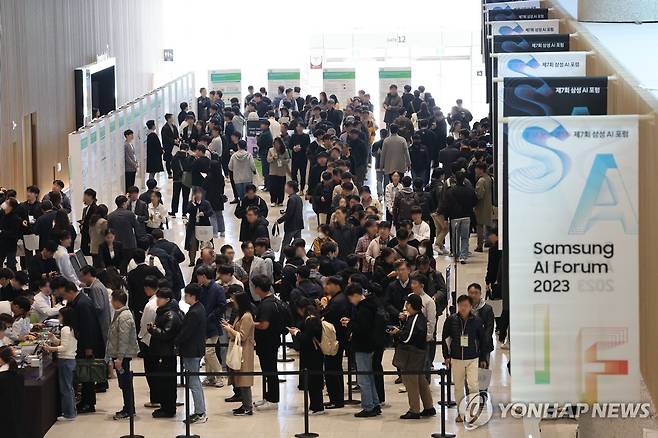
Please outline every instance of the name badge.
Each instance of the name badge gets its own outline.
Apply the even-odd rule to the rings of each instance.
[[[469,340],[467,335],[464,335],[460,336],[460,346],[463,347],[468,347],[469,343]]]

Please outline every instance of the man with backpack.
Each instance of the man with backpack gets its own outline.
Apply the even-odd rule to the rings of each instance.
[[[416,205],[416,202],[412,186],[412,178],[408,176],[402,177],[402,186],[396,195],[393,204],[393,208],[392,212],[395,225],[398,226],[402,220],[411,220],[412,212],[412,208]]]
[[[255,329],[256,353],[259,359],[261,371],[274,374],[264,375],[265,385],[264,399],[254,403],[257,410],[277,409],[279,400],[279,385],[277,373],[277,354],[281,339],[282,330],[285,326],[282,316],[282,304],[272,293],[272,284],[269,278],[263,275],[256,275],[251,279],[252,291],[261,299],[257,306]]]
[[[325,381],[329,398],[329,403],[325,405],[325,409],[336,409],[344,407],[344,383],[342,363],[343,363],[343,356],[348,339],[348,334],[347,330],[341,323],[341,319],[350,315],[350,304],[347,299],[346,295],[342,293],[343,285],[341,277],[335,276],[331,276],[326,279],[324,287],[324,297],[320,300],[321,314],[324,321],[333,324],[336,332],[336,337],[338,344],[338,348],[334,356],[325,355]]]

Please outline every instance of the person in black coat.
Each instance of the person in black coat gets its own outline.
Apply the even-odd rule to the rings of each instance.
[[[211,205],[207,200],[203,199],[204,194],[202,187],[194,187],[192,194],[192,198],[187,207],[185,212],[188,216],[188,221],[186,226],[185,245],[185,249],[189,252],[190,267],[194,266],[194,260],[196,260],[196,253],[199,248],[199,243],[196,238],[195,233],[196,225],[205,226],[210,226],[210,218],[214,213]]]
[[[303,199],[297,194],[298,190],[298,183],[293,180],[286,182],[286,192],[288,198],[285,211],[281,217],[277,220],[277,223],[284,223],[284,235],[282,241],[282,246],[288,245],[296,238],[301,238],[301,232],[304,228],[303,207]]]
[[[168,113],[165,116],[165,123],[161,130],[161,135],[163,150],[163,158],[165,162],[167,172],[169,177],[172,178],[172,168],[171,166],[173,147],[180,144],[180,138],[178,129],[174,122],[174,118],[172,114]]]
[[[21,231],[22,226],[20,218],[16,213],[18,203],[15,198],[8,198],[2,204],[0,211],[0,267],[6,259],[8,269],[9,268],[16,272],[16,259],[17,243],[22,234]]]
[[[357,231],[354,226],[353,226],[347,222],[347,210],[342,207],[336,209],[334,213],[335,215],[335,221],[331,226],[331,236],[338,246],[339,250],[338,258],[345,260],[347,256],[354,253],[357,241]]]
[[[292,179],[299,182],[299,188],[303,193],[306,183],[306,171],[308,163],[308,159],[307,156],[310,143],[310,136],[304,132],[305,126],[303,123],[297,123],[295,127],[295,132],[290,136],[289,143],[292,161],[291,170]]]
[[[81,241],[80,246],[81,249],[86,256],[90,256],[90,241],[89,230],[91,217],[95,214],[98,207],[96,203],[96,191],[90,188],[89,188],[84,191],[83,198],[83,202],[85,206],[82,213],[82,217],[78,222],[80,226]]]
[[[170,215],[175,216],[179,210],[179,203],[181,204],[181,209],[183,213],[188,202],[191,186],[188,186],[183,183],[183,176],[185,172],[190,172],[194,158],[189,153],[189,148],[187,144],[181,144],[179,150],[173,157],[171,161],[171,169],[173,181],[173,189]],[[182,195],[182,202],[179,202]]]
[[[206,178],[203,187],[205,191],[205,197],[209,202],[215,214],[212,217],[211,223],[213,223],[215,233],[219,233],[222,237],[225,231],[225,227],[223,215],[224,205],[225,201],[226,201],[224,192],[225,188],[225,181],[222,172],[222,166],[220,161],[212,160],[210,163],[210,167]]]
[[[57,212],[50,201],[43,201],[41,204],[42,214],[36,221],[32,228],[33,232],[39,236],[39,249],[44,248],[49,239],[53,226],[54,219]]]
[[[411,164],[412,179],[420,179],[426,185],[429,179],[430,155],[427,146],[422,143],[422,138],[420,134],[417,133],[412,136],[412,143],[409,147],[409,153]]]
[[[176,263],[180,264],[185,261],[185,256],[176,243],[169,241],[164,238],[164,232],[158,229],[152,232],[153,241],[152,248],[156,248],[160,249],[164,251],[171,256]]]
[[[53,256],[57,249],[57,244],[53,242],[48,242],[45,247],[34,256],[30,258],[28,265],[28,270],[30,282],[30,291],[37,291],[39,282],[43,279],[49,278],[59,273],[59,269]]]
[[[316,372],[307,376],[309,398],[309,409],[314,413],[323,412],[324,408],[322,391],[324,385],[322,373],[323,369],[324,355],[318,346],[322,337],[322,323],[315,306],[313,302],[309,300],[304,300],[303,307],[298,308],[298,314],[303,317],[303,321],[300,327],[290,327],[289,331],[295,341],[299,342],[300,348],[300,369]],[[301,387],[304,388],[304,382],[302,381]]]
[[[157,173],[164,170],[162,159],[164,151],[160,140],[156,132],[156,125],[154,120],[148,120],[146,124],[148,130],[146,150],[146,171],[149,175],[149,179],[153,179]]]
[[[201,360],[205,353],[206,334],[206,311],[203,305],[199,300],[201,293],[201,289],[199,285],[192,283],[185,288],[185,302],[190,306],[182,321],[181,328],[174,341],[182,361],[183,369],[191,373],[199,372]],[[205,401],[201,381],[199,376],[189,376],[188,380],[193,399],[195,409],[193,415],[201,416],[206,414],[205,405]]]
[[[240,234],[239,238],[240,242],[255,242],[257,238],[264,237],[269,238],[269,229],[268,231],[269,222],[265,217],[260,215],[260,211],[258,207],[251,205],[253,206],[248,207],[245,215],[241,223],[240,230]]]
[[[205,146],[201,145],[197,145],[194,151],[194,156],[195,158],[191,165],[190,171],[192,175],[192,187],[201,187],[204,185],[205,177],[203,174],[207,174],[209,172],[211,160],[205,155],[207,150]]]
[[[90,297],[85,293],[79,292],[75,284],[62,277],[51,280],[50,285],[55,295],[63,297],[67,302],[67,306],[73,309],[76,315],[77,327],[76,331],[77,345],[76,359],[90,358],[103,359],[105,355],[105,345],[101,331],[99,315]],[[78,414],[95,412],[96,399],[94,382],[82,382],[81,398],[77,408]]]
[[[109,229],[105,231],[104,241],[99,246],[99,255],[104,268],[113,267],[122,272],[124,272],[129,261],[127,259],[122,242],[117,241],[114,230]]]
[[[14,355],[14,349],[10,346],[4,346],[0,348],[0,368],[4,368],[0,373],[0,394],[4,394],[0,399],[0,422],[2,430],[2,436],[8,438],[20,438],[24,436],[25,430],[23,420],[33,421],[32,420],[23,418],[23,395],[25,391],[23,377],[18,371],[17,365]]]
[[[445,171],[446,178],[452,176],[453,172],[453,164],[460,156],[460,151],[458,145],[452,137],[449,137],[446,141],[446,147],[439,152],[439,161],[442,165],[442,167]]]
[[[342,374],[331,374],[330,371],[337,371],[342,373],[343,369],[342,365],[344,352],[348,341],[348,333],[345,327],[340,323],[341,319],[350,315],[351,311],[351,306],[346,297],[342,292],[343,286],[342,278],[336,276],[332,276],[326,279],[324,287],[324,292],[325,296],[320,300],[321,314],[324,320],[334,325],[339,346],[336,356],[324,356],[325,370],[328,372],[326,376],[326,383],[329,400],[328,409],[342,408],[344,405],[344,379]]]
[[[365,142],[361,137],[361,131],[355,128],[354,128],[349,131],[348,141],[348,145],[350,149],[354,168],[353,171],[355,183],[359,188],[363,186],[366,177],[368,158],[368,147]]]
[[[144,292],[144,282],[147,277],[152,277],[159,279],[164,277],[161,271],[157,267],[146,264],[146,255],[144,249],[136,249],[133,255],[133,259],[137,266],[128,273],[126,282],[129,295],[129,307],[133,314],[137,327],[140,327],[141,316],[148,299]]]
[[[167,288],[160,288],[157,293],[157,307],[155,323],[148,326],[148,331],[151,335],[149,351],[156,359],[154,373],[172,373],[172,376],[160,377],[153,377],[153,385],[150,391],[155,391],[157,395],[155,399],[160,401],[161,407],[152,412],[153,418],[173,418],[176,414],[176,375],[176,359],[175,340],[180,332],[182,324],[182,313],[177,302],[173,297],[173,292]]]
[[[392,313],[392,308],[389,314],[390,321],[398,321],[399,315],[403,310],[405,299],[411,292],[410,271],[409,264],[406,260],[398,260],[395,264],[397,274],[397,278],[389,283],[386,289],[386,296],[390,305],[397,311],[397,315]]]

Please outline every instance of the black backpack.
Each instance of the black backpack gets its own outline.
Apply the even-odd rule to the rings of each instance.
[[[275,297],[275,301],[276,305],[280,334],[285,335],[289,333],[287,327],[293,326],[293,320],[291,311],[288,303],[279,299]]]

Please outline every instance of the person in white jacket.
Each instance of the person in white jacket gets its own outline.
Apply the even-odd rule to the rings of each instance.
[[[241,139],[238,143],[238,149],[231,157],[228,164],[229,171],[231,172],[235,186],[236,193],[235,197],[240,200],[245,196],[246,186],[253,183],[253,178],[256,173],[256,168],[252,153],[247,152],[247,142]]]
[[[398,191],[402,188],[401,181],[403,175],[398,172],[394,172],[391,176],[391,182],[385,187],[384,201],[386,209],[386,219],[391,223],[393,219],[392,211],[393,213],[393,204]]]
[[[59,389],[61,400],[62,416],[57,418],[58,421],[70,421],[74,420],[77,414],[75,401],[75,394],[73,386],[73,374],[75,369],[76,363],[77,340],[75,322],[75,310],[71,307],[62,307],[59,312],[59,319],[62,326],[59,339],[51,333],[48,333],[50,345],[43,345],[44,350],[58,353],[58,358],[57,362],[58,372]]]
[[[411,289],[412,293],[420,297],[423,305],[422,312],[427,321],[427,335],[426,339],[427,343],[425,364],[424,369],[429,371],[433,365],[434,358],[436,350],[435,338],[436,334],[437,315],[435,302],[425,291],[428,280],[424,274],[416,273],[411,278]],[[426,376],[428,380],[430,380],[430,376],[428,373]]]

